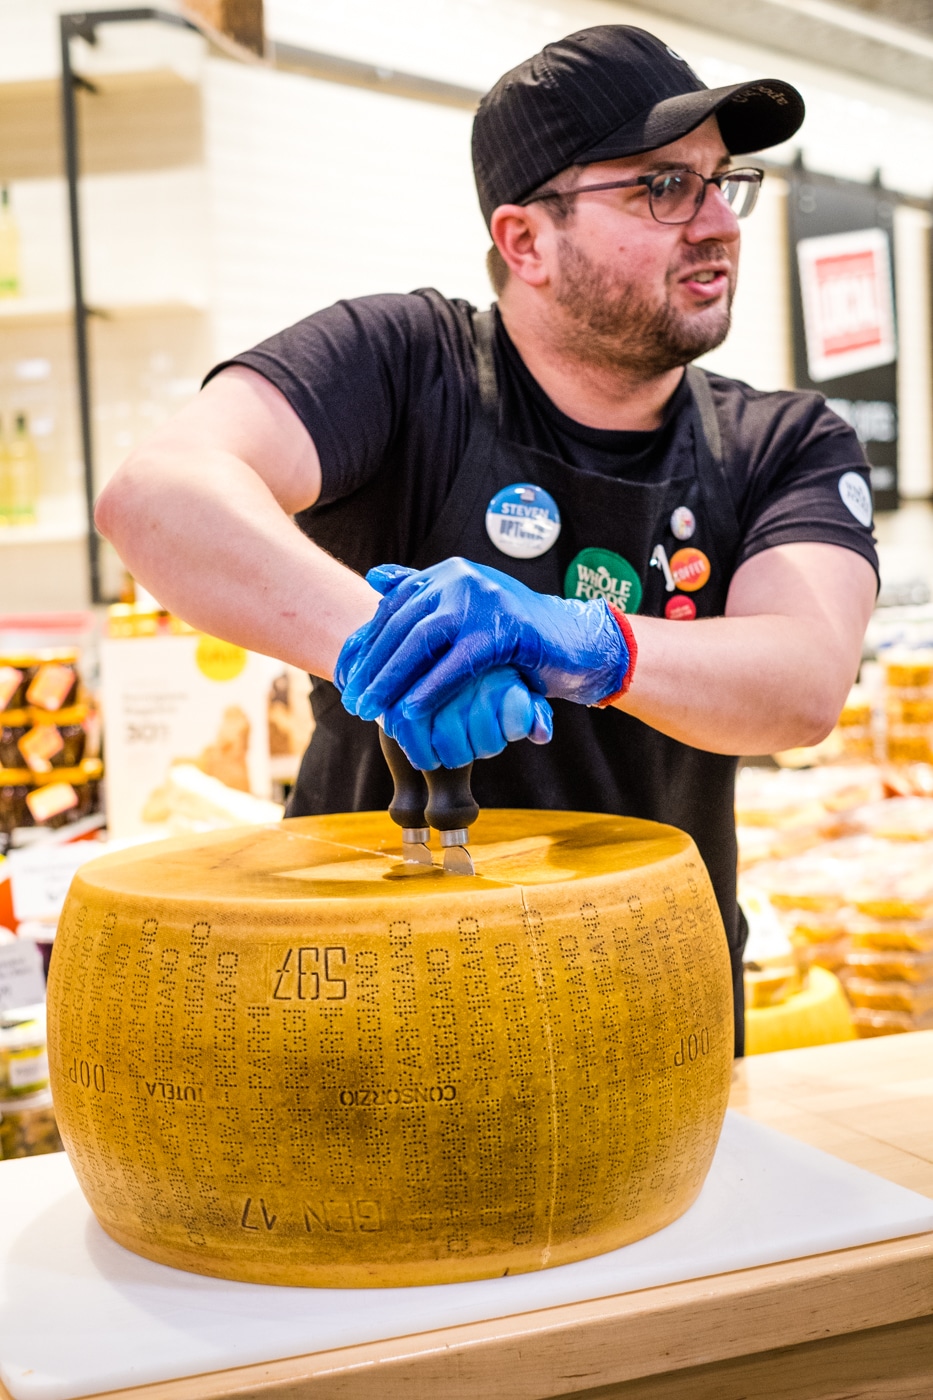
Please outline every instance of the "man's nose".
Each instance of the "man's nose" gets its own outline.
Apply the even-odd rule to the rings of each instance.
[[[703,202],[697,213],[685,229],[690,242],[701,242],[709,240],[728,242],[738,240],[740,233],[739,224],[735,213],[716,184],[707,184]]]

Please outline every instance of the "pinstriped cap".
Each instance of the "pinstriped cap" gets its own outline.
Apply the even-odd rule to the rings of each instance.
[[[472,146],[475,178],[483,215],[488,224],[494,209],[504,203],[518,203],[548,179],[571,165],[592,163],[651,151],[682,138],[715,112],[723,140],[732,155],[758,151],[790,138],[803,122],[804,102],[796,88],[781,80],[752,81],[709,90],[686,63],[660,39],[637,27],[605,24],[582,30],[554,43],[503,76],[480,102],[473,126]]]

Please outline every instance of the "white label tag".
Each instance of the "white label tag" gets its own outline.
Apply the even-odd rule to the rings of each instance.
[[[35,1053],[17,1055],[10,1058],[8,1068],[10,1089],[20,1090],[34,1086],[38,1088],[46,1085],[49,1078],[48,1059],[46,1050],[36,1050]]]
[[[868,527],[872,522],[872,500],[869,488],[862,476],[851,470],[843,474],[839,481],[838,487],[841,498],[849,511],[861,525]]]
[[[45,984],[42,957],[38,947],[32,943],[17,942],[0,946],[0,1012],[41,1003],[45,998]]]
[[[44,846],[13,852],[9,858],[12,896],[14,915],[18,922],[53,921],[58,919],[75,871],[84,863],[104,853],[104,848],[96,841],[82,841],[58,846]]]

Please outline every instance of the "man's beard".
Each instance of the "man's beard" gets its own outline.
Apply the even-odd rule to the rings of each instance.
[[[560,238],[561,279],[556,302],[567,313],[557,334],[560,351],[583,362],[600,368],[621,369],[649,379],[686,364],[722,343],[729,332],[734,280],[730,285],[727,299],[716,308],[690,315],[674,309],[669,300],[651,303],[638,279],[625,281],[588,259],[568,237]],[[697,246],[691,259],[697,266],[711,262],[731,262],[723,245],[711,241]],[[679,276],[690,270],[688,265],[679,270]]]

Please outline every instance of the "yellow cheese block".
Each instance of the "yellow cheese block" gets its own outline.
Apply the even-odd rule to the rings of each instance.
[[[49,1066],[60,1130],[80,1183],[104,1230],[128,1248],[164,1264],[226,1278],[287,1285],[358,1286],[437,1283],[536,1270],[608,1251],[666,1226],[693,1203],[708,1171],[726,1109],[733,1045],[731,978],[725,935],[706,870],[690,838],[669,826],[577,812],[485,811],[471,832],[475,877],[400,862],[399,831],[382,812],[310,818],[138,847],[93,861],[77,872],[59,926],[49,983]]]
[[[811,966],[806,987],[780,1004],[765,1007],[749,1008],[746,1013],[746,1054],[751,1055],[846,1041],[856,1037],[851,1010],[838,978],[831,972],[820,966]]]

